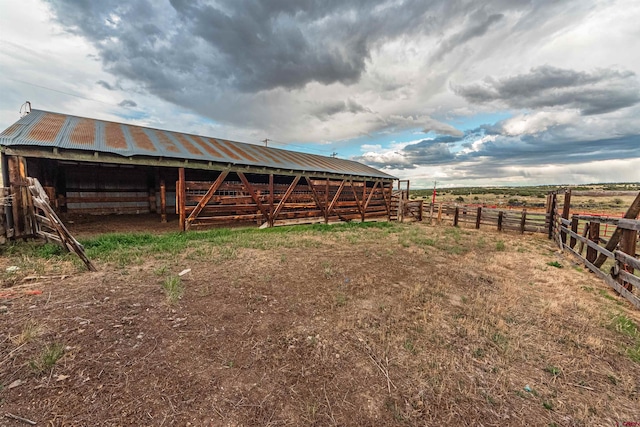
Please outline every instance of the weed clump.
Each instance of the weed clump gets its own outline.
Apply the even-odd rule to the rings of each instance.
[[[171,303],[176,303],[182,296],[184,292],[184,287],[179,276],[170,276],[163,281],[162,286],[167,296],[168,301]]]

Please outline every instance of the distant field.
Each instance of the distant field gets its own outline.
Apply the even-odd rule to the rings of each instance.
[[[617,214],[625,212],[635,197],[634,192],[640,191],[640,183],[608,183],[577,186],[540,186],[518,187],[472,187],[438,188],[436,202],[471,204],[481,204],[486,206],[511,207],[544,208],[548,192],[565,188],[570,188],[574,191],[589,191],[594,193],[587,195],[573,195],[572,200],[572,210],[597,213]],[[411,190],[411,198],[431,200],[433,189]],[[618,194],[597,195],[601,191],[614,192],[621,192]]]

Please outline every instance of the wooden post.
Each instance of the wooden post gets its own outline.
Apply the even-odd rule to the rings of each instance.
[[[164,179],[160,181],[160,194],[161,216],[161,220],[162,224],[167,222],[166,207],[166,188],[165,181]]]
[[[272,172],[269,176],[269,226],[272,227],[274,226],[274,175]]]
[[[498,216],[497,230],[500,231],[502,231],[503,223],[503,211],[499,211]]]
[[[177,191],[178,195],[177,199],[179,204],[178,209],[179,213],[180,227],[180,231],[186,231],[186,196],[185,173],[185,168],[178,168],[178,189]]]
[[[567,219],[569,218],[570,208],[571,194],[571,190],[567,190],[569,191],[565,191],[564,201],[562,214],[562,218],[566,220]],[[566,232],[562,231],[561,232],[561,240],[564,246],[564,244],[566,244],[567,239]]]
[[[420,200],[419,209],[419,214],[418,219],[419,221],[423,221],[423,216],[424,200]]]
[[[454,215],[453,226],[456,227],[458,226],[459,214],[459,208],[457,205],[455,208]]]
[[[552,192],[551,199],[549,208],[549,212],[548,235],[548,239],[553,239],[554,225],[556,206],[556,194]]]
[[[330,185],[330,181],[327,177],[326,181],[325,202],[325,211],[324,209],[325,215],[325,224],[328,224],[329,218],[329,208],[328,210],[329,204],[329,199]]]
[[[526,209],[523,209],[521,216],[520,229],[521,234],[524,234],[525,230],[526,220],[526,216],[527,214]]]
[[[442,203],[440,203],[438,209],[437,223],[441,223],[442,219]]]
[[[480,228],[481,221],[482,209],[483,208],[479,207],[477,208],[477,212],[475,228],[478,229]]]
[[[575,233],[577,234],[578,230],[579,220],[574,216],[571,221],[571,230]],[[569,243],[569,246],[573,249],[575,246],[577,241],[575,237],[571,236]]]
[[[590,222],[586,222],[584,227],[583,234],[582,232],[582,237],[586,238],[588,236],[590,227]],[[578,244],[577,251],[577,252],[581,257],[584,247],[584,243],[581,239]]]
[[[635,258],[638,231],[630,229],[623,229],[620,244],[620,250],[634,258]],[[629,291],[633,292],[633,284],[626,282],[620,277],[618,279],[619,283],[625,287]],[[626,264],[621,265],[621,267],[625,271],[631,274],[635,273],[634,272],[634,268]]]
[[[589,240],[598,244],[599,240],[599,234],[600,224],[596,222],[590,222],[589,229]],[[586,260],[592,263],[596,260],[598,253],[594,248],[588,246],[587,249]]]

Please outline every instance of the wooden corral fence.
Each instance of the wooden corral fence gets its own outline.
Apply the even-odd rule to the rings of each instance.
[[[550,194],[553,217],[552,226],[548,237],[555,239],[561,249],[574,255],[591,271],[599,277],[638,308],[640,308],[640,278],[637,274],[640,269],[640,262],[637,258],[638,233],[640,229],[640,222],[636,219],[640,211],[640,192],[626,213],[623,218],[585,215],[569,215],[571,192],[565,192],[563,206],[559,207],[557,201],[557,192]],[[615,232],[607,239],[602,237],[600,233],[602,224],[612,225],[616,227]],[[586,254],[582,254],[586,247]]]
[[[549,229],[551,214],[547,212],[528,211],[525,209],[519,210],[499,209],[483,207],[462,206],[455,204],[436,203],[432,204],[422,204],[422,215],[439,224],[449,222],[454,226],[464,226],[479,229],[483,227],[490,227],[500,231],[547,233]]]
[[[277,176],[279,182],[275,182],[274,174],[263,176],[248,176],[241,172],[230,172],[222,171],[214,182],[190,181],[185,180],[184,169],[180,169],[177,185],[177,212],[180,216],[181,229],[186,230],[194,226],[235,221],[254,221],[264,227],[287,224],[360,220],[391,219],[392,191],[392,183],[381,180],[364,181],[328,179],[322,179],[301,175],[289,177]]]

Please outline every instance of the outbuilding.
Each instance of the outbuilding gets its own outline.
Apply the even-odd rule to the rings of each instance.
[[[26,176],[37,178],[45,189],[54,207],[59,213],[100,215],[158,213],[158,220],[166,220],[167,214],[177,214],[179,229],[185,230],[198,225],[249,222],[262,226],[271,226],[284,223],[393,219],[392,196],[395,177],[358,162],[190,134],[106,121],[34,109],[0,134],[1,161],[0,165],[4,204],[1,233],[8,237],[31,235],[34,231],[29,221],[29,198],[25,191]]]

